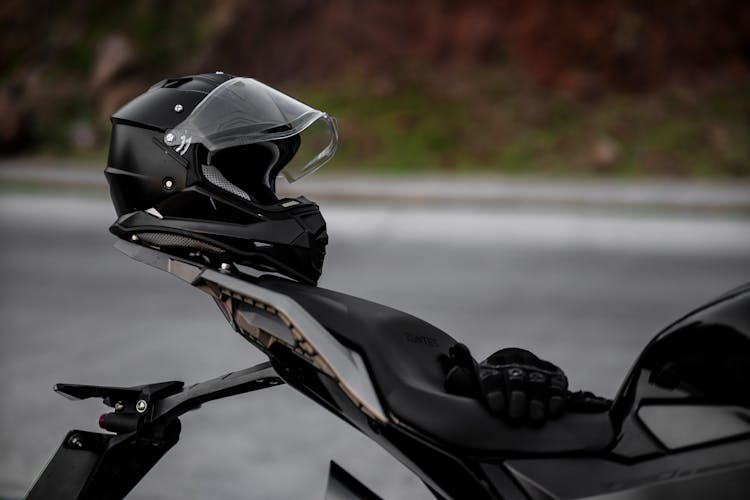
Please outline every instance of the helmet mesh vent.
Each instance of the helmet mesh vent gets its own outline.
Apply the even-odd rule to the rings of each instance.
[[[162,248],[181,248],[204,251],[205,252],[219,254],[224,253],[223,249],[190,237],[168,233],[147,232],[138,234],[139,239],[144,243]]]
[[[246,192],[230,182],[214,165],[204,165],[202,167],[202,172],[204,176],[209,182],[222,189],[238,196],[246,200],[251,201],[250,197]]]

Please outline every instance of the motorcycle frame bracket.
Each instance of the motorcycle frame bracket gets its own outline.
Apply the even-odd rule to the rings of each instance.
[[[178,442],[181,428],[179,416],[210,401],[284,384],[269,361],[246,369],[234,372],[186,387],[179,380],[129,387],[116,387],[70,384],[56,384],[54,390],[70,399],[102,398],[103,403],[115,410],[100,417],[99,426],[114,433],[109,434],[75,430],[69,431],[62,443],[25,498],[31,500],[54,498],[61,500],[123,499],[155,464]]]

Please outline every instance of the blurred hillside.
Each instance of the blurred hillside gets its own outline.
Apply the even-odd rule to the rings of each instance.
[[[5,0],[0,7],[0,150],[1,154],[41,153],[101,156],[106,147],[109,115],[122,104],[166,76],[218,70],[261,79],[339,117],[344,141],[335,165],[368,169],[513,172],[555,175],[581,174],[750,177],[750,3],[738,0],[685,0],[679,1],[603,0],[596,2],[565,0],[432,1],[280,0],[273,1],[203,0],[114,2],[30,0]]]

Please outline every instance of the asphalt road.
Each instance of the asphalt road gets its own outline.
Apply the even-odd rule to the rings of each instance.
[[[564,367],[574,385],[612,396],[639,351],[659,329],[692,307],[750,278],[750,219],[741,215],[666,213],[514,208],[472,209],[455,206],[444,209],[404,206],[323,204],[332,237],[322,285],[390,305],[423,317],[465,342],[480,359],[501,346],[524,346]],[[261,355],[230,329],[208,297],[167,275],[130,260],[110,247],[114,240],[105,230],[114,217],[108,200],[97,194],[60,196],[0,194],[0,442],[0,496],[21,497],[69,428],[95,429],[101,406],[96,402],[70,402],[51,392],[56,381],[126,385],[173,379],[195,382],[262,361]],[[133,492],[130,498],[261,499],[322,498],[330,458],[338,461],[386,499],[431,498],[423,486],[389,455],[286,386],[212,403],[184,417],[182,439]]]

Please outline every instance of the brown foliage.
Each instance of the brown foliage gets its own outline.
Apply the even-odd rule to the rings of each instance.
[[[646,91],[672,85],[693,91],[746,81],[750,72],[750,3],[745,0],[432,0],[272,0],[140,0],[111,4],[85,0],[6,0],[0,4],[0,102],[0,150],[17,149],[30,136],[46,141],[63,122],[98,115],[97,126],[104,127],[110,113],[149,84],[167,76],[219,70],[254,77],[276,84],[289,82],[302,84],[351,78],[368,84],[373,96],[391,93],[405,76],[419,87],[470,100],[485,76],[508,70],[525,75],[521,82],[559,90],[577,97],[592,97],[614,90]]]
[[[524,69],[539,84],[562,88],[578,95],[600,92],[610,87],[638,90],[671,83],[700,84],[746,76],[750,62],[750,3],[740,0],[641,1],[637,0],[532,0],[520,2],[511,0],[432,1],[428,0],[363,2],[354,0],[276,0],[272,2],[230,2],[223,5],[232,12],[226,27],[202,60],[202,66],[223,67],[238,73],[260,75],[268,79],[315,79],[354,72],[367,75],[400,72],[422,72],[427,79],[431,69],[454,66],[500,65],[509,59]]]

